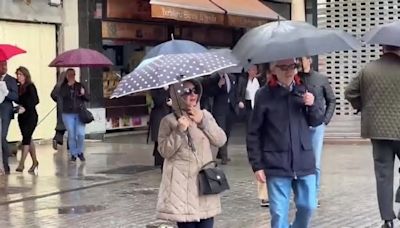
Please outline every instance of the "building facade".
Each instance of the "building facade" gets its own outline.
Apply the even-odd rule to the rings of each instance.
[[[78,12],[78,0],[68,0],[61,4],[50,5],[49,3],[58,1],[40,0],[24,0],[18,1],[0,0],[0,43],[15,45],[27,51],[26,54],[19,55],[13,58],[8,61],[8,73],[15,77],[15,70],[20,66],[24,66],[29,69],[38,92],[40,103],[37,107],[39,118],[42,122],[35,131],[34,139],[48,139],[53,137],[56,120],[56,113],[52,110],[55,104],[50,97],[50,93],[56,82],[57,70],[48,66],[51,60],[56,56],[58,52],[79,47]],[[17,121],[12,121],[9,132],[9,141],[19,141],[21,136]],[[43,118],[48,114],[47,118]]]
[[[85,70],[81,72],[81,81],[85,83],[90,90],[91,96],[90,107],[96,117],[96,123],[88,127],[89,137],[99,138],[103,136],[106,131],[125,130],[133,130],[147,127],[150,102],[148,93],[142,93],[117,99],[108,99],[123,75],[133,70],[139,63],[148,50],[158,44],[174,38],[192,40],[210,48],[232,48],[244,33],[250,28],[281,18],[290,19],[305,20],[305,0],[291,0],[270,1],[248,0],[244,5],[242,0],[196,0],[186,1],[184,5],[181,0],[129,0],[90,0],[79,2],[80,46],[95,49],[102,52],[110,58],[115,64],[110,70],[98,69]]]
[[[351,106],[344,98],[344,90],[351,80],[364,65],[380,57],[381,49],[379,45],[365,45],[361,50],[336,52],[325,56],[321,56],[323,64],[321,65],[320,70],[326,73],[329,78],[337,97],[337,106],[334,118],[330,126],[327,130],[327,136],[332,137],[360,137],[360,115],[355,113]],[[318,26],[322,28],[334,28],[341,29],[352,34],[360,39],[364,33],[368,31],[373,27],[381,24],[399,20],[400,16],[399,0],[378,1],[372,0],[343,0],[339,1],[333,0],[318,0]]]

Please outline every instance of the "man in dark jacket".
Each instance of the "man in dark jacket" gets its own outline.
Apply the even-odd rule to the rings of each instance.
[[[217,158],[221,159],[221,164],[225,165],[229,162],[228,153],[228,143],[230,135],[231,130],[236,118],[237,103],[236,94],[236,76],[228,73],[220,72],[210,76],[208,83],[208,87],[206,90],[210,95],[210,96],[214,98],[213,102],[212,113],[215,119],[218,124],[225,132],[228,139],[224,146],[219,149],[218,153]]]
[[[254,110],[247,136],[247,149],[250,163],[258,181],[267,183],[268,195],[270,202],[271,228],[289,227],[289,208],[292,189],[295,195],[295,201],[297,209],[296,216],[291,228],[305,228],[309,225],[313,211],[316,205],[315,157],[312,148],[309,126],[319,126],[323,120],[323,113],[314,103],[314,97],[301,83],[296,71],[297,65],[295,59],[281,60],[271,64],[271,70],[272,76],[267,85],[261,88],[256,94]]]
[[[400,47],[383,46],[384,53],[381,58],[366,65],[351,82],[345,91],[345,97],[350,102],[354,109],[361,111],[361,136],[364,138],[370,138],[373,146],[373,155],[379,208],[381,217],[384,222],[383,228],[394,228],[393,221],[396,217],[393,208],[393,196],[394,160],[396,155],[400,159],[400,95],[399,91],[400,85]]]
[[[318,193],[319,195],[320,186],[321,160],[323,145],[325,126],[328,125],[334,113],[336,104],[336,98],[332,88],[327,77],[317,72],[312,69],[312,57],[304,57],[299,59],[299,62],[301,67],[301,71],[299,74],[303,83],[305,84],[306,88],[313,91],[315,98],[315,104],[325,113],[324,117],[324,121],[320,126],[310,128],[312,136],[312,141],[313,149],[316,161],[316,171],[317,197],[318,200]],[[319,206],[319,200],[318,203]]]
[[[3,163],[5,175],[10,173],[10,168],[8,163],[9,149],[7,138],[10,123],[13,118],[14,120],[13,102],[16,102],[18,99],[18,88],[16,79],[7,74],[7,61],[0,61],[0,80],[5,82],[9,92],[4,101],[0,105],[0,112],[2,124],[1,128],[1,136]]]

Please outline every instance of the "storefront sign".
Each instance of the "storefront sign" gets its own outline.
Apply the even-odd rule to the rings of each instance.
[[[181,8],[165,6],[155,5],[151,5],[151,13],[152,17],[158,18],[171,19],[181,21],[185,21],[198,23],[205,24],[213,24],[224,25],[224,15],[216,13],[185,9]]]
[[[181,30],[181,38],[183,39],[192,40],[199,43],[213,45],[225,46],[230,47],[233,43],[233,34],[231,29],[210,28],[202,27],[183,27]]]
[[[266,19],[251,17],[242,16],[228,15],[228,26],[236,27],[241,28],[250,28],[259,26],[264,24],[268,22],[268,20]]]
[[[151,17],[151,7],[149,1],[141,0],[107,0],[107,18],[124,19],[150,19]]]
[[[167,27],[163,25],[154,25],[131,23],[126,23],[116,22],[102,21],[102,35],[103,39],[121,39],[140,40],[163,41],[168,40],[168,34]]]

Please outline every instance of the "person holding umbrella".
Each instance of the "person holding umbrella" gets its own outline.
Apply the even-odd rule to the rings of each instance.
[[[63,123],[64,123],[68,133],[68,140],[69,150],[71,154],[71,161],[75,162],[78,156],[81,161],[85,161],[84,151],[85,129],[85,124],[80,120],[79,113],[81,109],[84,105],[84,102],[89,100],[85,89],[83,85],[75,80],[75,70],[70,68],[66,72],[66,80],[61,86],[60,90],[60,94],[62,101],[63,107],[62,113]]]
[[[353,79],[345,91],[345,97],[351,104],[353,108],[361,112],[361,137],[371,139],[373,150],[374,167],[377,187],[377,196],[381,218],[385,221],[381,228],[390,228],[394,227],[393,221],[396,217],[393,208],[393,200],[394,160],[396,156],[400,158],[400,95],[399,91],[400,81],[400,47],[395,46],[383,45],[383,55],[378,60],[368,63]]]
[[[189,80],[182,83],[172,85],[170,89],[170,94],[172,101],[173,113],[166,116],[161,120],[158,139],[160,154],[165,158],[164,167],[157,205],[157,217],[165,220],[176,221],[179,228],[188,228],[193,227],[212,228],[214,223],[214,216],[221,213],[220,197],[218,194],[202,195],[199,191],[199,182],[197,177],[202,166],[213,160],[211,145],[218,147],[222,146],[226,141],[226,136],[224,132],[217,124],[215,120],[209,112],[205,110],[200,110],[199,102],[202,92],[201,83],[195,80]]]
[[[270,66],[272,75],[267,85],[260,89],[256,94],[254,108],[247,135],[247,148],[249,160],[258,181],[266,183],[268,190],[268,197],[270,202],[271,228],[278,228],[289,227],[289,208],[292,190],[295,195],[295,202],[297,210],[295,219],[291,226],[293,228],[304,228],[309,227],[311,217],[316,206],[315,158],[312,148],[309,126],[319,126],[323,121],[323,112],[314,103],[314,95],[305,88],[297,74],[297,64],[294,58],[272,62]]]

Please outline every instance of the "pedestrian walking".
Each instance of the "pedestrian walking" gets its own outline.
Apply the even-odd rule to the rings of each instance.
[[[345,91],[345,97],[351,104],[353,108],[361,112],[361,137],[370,139],[372,144],[373,150],[374,167],[377,189],[377,195],[380,213],[381,217],[384,222],[381,228],[394,228],[393,221],[396,217],[393,208],[393,200],[394,160],[396,156],[400,159],[400,95],[399,91],[400,85],[400,47],[390,46],[383,46],[383,47],[383,54],[378,60],[368,63],[353,79]]]
[[[258,181],[266,183],[268,190],[268,197],[270,202],[271,228],[309,228],[311,217],[316,206],[316,193],[315,160],[312,148],[309,126],[319,126],[323,120],[323,114],[314,103],[314,95],[306,90],[297,74],[297,65],[295,59],[288,59],[271,63],[271,70],[272,76],[267,85],[261,88],[256,94],[254,108],[247,137],[247,149],[250,163]],[[294,197],[297,210],[295,218],[291,226],[289,222],[289,208],[292,190],[294,193]]]
[[[238,108],[237,110],[236,87],[236,76],[232,74],[228,74],[223,72],[218,72],[218,73],[211,75],[209,79],[209,93],[213,98],[213,102],[212,113],[218,124],[224,131],[227,137],[227,142],[218,150],[217,159],[221,159],[221,164],[226,165],[230,160],[228,153],[228,144],[232,128],[236,119]]]
[[[212,228],[215,216],[221,213],[220,197],[218,194],[204,195],[200,194],[199,189],[198,175],[202,166],[213,160],[211,145],[217,147],[223,146],[226,141],[226,137],[224,132],[218,125],[210,113],[205,110],[200,110],[200,106],[199,102],[202,94],[202,88],[200,82],[193,80],[183,82],[183,88],[177,85],[173,85],[170,89],[170,93],[172,100],[173,113],[166,116],[161,120],[158,139],[159,145],[159,152],[165,158],[164,167],[157,205],[157,217],[163,219],[177,222],[178,228]]]
[[[4,81],[0,81],[0,104],[2,103],[8,94],[9,92],[6,85]],[[0,176],[5,174],[4,168],[2,166],[3,162],[3,158],[4,157],[0,156]],[[1,115],[0,117],[0,136],[1,134]],[[2,149],[1,144],[0,147],[0,154],[2,153]],[[0,144],[3,143],[0,140]]]
[[[19,95],[17,111],[18,115],[18,121],[20,129],[22,136],[22,152],[19,164],[16,170],[18,172],[23,172],[27,155],[30,154],[32,161],[32,165],[28,171],[28,172],[33,173],[37,168],[38,170],[39,163],[37,158],[35,145],[32,139],[32,136],[36,128],[38,121],[38,115],[35,107],[39,104],[39,99],[35,85],[32,81],[30,73],[28,69],[22,66],[20,66],[16,71],[17,78],[19,85],[18,87]]]
[[[315,127],[310,127],[312,140],[312,144],[315,157],[316,161],[316,175],[317,197],[317,203],[318,207],[320,206],[319,195],[320,188],[321,170],[321,160],[323,149],[323,145],[325,128],[330,122],[335,111],[336,103],[336,98],[332,88],[327,77],[318,72],[314,71],[312,68],[312,57],[304,57],[297,60],[300,65],[300,70],[299,75],[306,88],[311,90],[314,92],[315,100],[315,105],[325,112],[323,124]]]
[[[70,161],[75,162],[78,157],[81,161],[85,161],[86,159],[84,155],[85,126],[85,125],[80,119],[79,114],[84,106],[84,102],[89,100],[85,89],[83,85],[75,80],[75,71],[72,69],[68,69],[66,72],[66,80],[61,86],[60,91],[60,95],[62,99],[62,116],[63,122],[67,130],[68,134],[68,138],[69,152],[71,153],[71,157]]]
[[[162,171],[163,169],[164,158],[160,154],[158,150],[158,136],[160,124],[162,118],[167,115],[171,112],[170,108],[172,104],[169,95],[168,86],[160,89],[151,90],[150,92],[153,102],[153,107],[151,110],[149,122],[149,126],[151,139],[154,143],[153,155],[154,157],[154,166],[160,167]]]
[[[5,174],[10,174],[10,169],[8,161],[9,154],[9,147],[7,139],[8,132],[11,121],[14,117],[14,113],[13,102],[18,102],[18,91],[17,80],[13,77],[7,74],[7,61],[0,61],[0,81],[4,81],[6,85],[9,92],[4,101],[0,104],[1,126],[2,156],[4,170]]]
[[[63,107],[62,103],[63,99],[60,95],[60,91],[61,87],[65,82],[66,84],[66,72],[62,72],[59,76],[57,83],[54,87],[51,93],[51,97],[56,104],[57,112],[57,121],[55,131],[55,136],[53,137],[53,141],[52,145],[54,150],[57,150],[58,146],[58,145],[62,146],[64,141],[64,135],[66,130],[62,117],[62,113]]]
[[[245,75],[239,78],[238,83],[238,107],[241,113],[243,110],[246,114],[244,115],[246,122],[246,128],[248,130],[254,106],[255,96],[256,92],[264,85],[259,74],[257,65],[251,65]],[[257,187],[258,197],[260,201],[260,205],[263,207],[268,207],[269,205],[267,189],[266,184],[261,182],[257,180]]]

